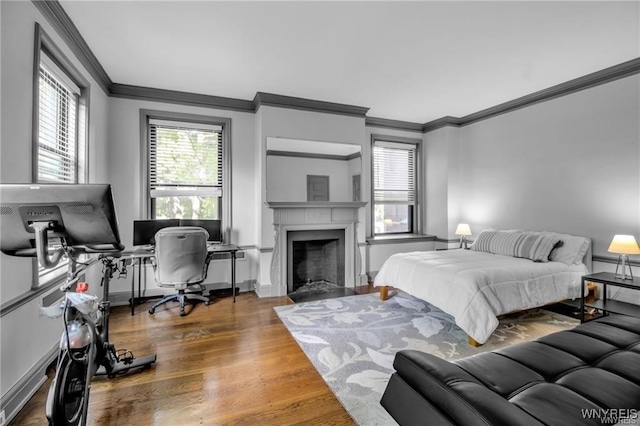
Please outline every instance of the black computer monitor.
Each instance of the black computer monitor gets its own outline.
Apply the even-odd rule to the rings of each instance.
[[[168,227],[180,226],[180,219],[161,219],[159,220],[135,220],[133,226],[133,246],[155,245],[154,236],[161,229]]]
[[[201,227],[207,230],[209,234],[208,242],[222,243],[221,222],[220,220],[211,220],[189,219],[180,219],[180,226],[194,226]]]
[[[36,222],[48,224],[47,239],[61,239],[68,246],[108,246],[119,251],[123,248],[120,242],[116,213],[110,184],[0,184],[0,251],[8,255],[21,256],[37,256],[35,230],[31,225]]]

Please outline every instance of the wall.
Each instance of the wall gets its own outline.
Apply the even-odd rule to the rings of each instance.
[[[1,17],[1,88],[2,94],[0,162],[0,183],[30,182],[32,175],[32,95],[35,22],[39,24],[90,83],[89,156],[90,182],[106,182],[110,180],[105,159],[109,148],[107,121],[108,111],[108,97],[83,67],[67,46],[31,2],[4,2],[0,3]],[[0,323],[1,346],[0,351],[0,389],[3,399],[3,408],[9,418],[19,406],[14,405],[27,401],[7,401],[9,393],[13,395],[20,381],[31,375],[41,380],[45,379],[42,362],[57,344],[61,331],[61,322],[41,316],[38,311],[43,295],[2,316]],[[32,259],[19,259],[0,254],[0,303],[5,303],[28,292],[32,281]],[[33,387],[26,392],[36,391]],[[16,398],[25,398],[24,394]]]
[[[121,240],[129,249],[132,245],[133,220],[146,218],[146,214],[143,210],[143,178],[141,164],[147,158],[141,142],[141,124],[140,109],[231,118],[231,158],[232,204],[232,226],[231,243],[236,244],[247,253],[245,260],[238,260],[236,282],[240,283],[256,279],[257,273],[257,243],[255,195],[258,178],[255,167],[254,130],[254,114],[157,102],[111,98],[109,106],[110,113],[109,129],[111,148],[108,154],[108,162],[121,231]],[[231,283],[228,261],[213,261],[210,266],[209,273],[206,283]],[[117,279],[113,281],[111,288],[116,298],[126,298],[130,292],[131,278]],[[153,279],[150,267],[147,272],[144,282],[149,294],[157,294],[158,288]]]
[[[351,201],[351,178],[348,172],[349,161],[345,160],[311,158],[267,155],[267,200],[272,201],[307,201],[307,175],[321,175],[329,177],[329,201]]]
[[[460,152],[459,129],[451,127],[445,127],[426,134],[424,148],[425,153],[426,205],[426,233],[436,236],[443,240],[448,239],[455,231],[456,224],[461,222],[460,213],[461,194],[460,171]]]
[[[457,223],[468,222],[474,235],[486,228],[558,231],[593,238],[593,255],[617,258],[606,251],[614,234],[631,234],[640,237],[640,76],[636,75],[537,104],[460,128],[449,127],[426,134],[428,206],[426,231],[442,238],[452,238]],[[614,271],[615,264],[594,262],[594,271]],[[635,291],[634,300],[640,303],[640,294]],[[640,261],[640,256],[631,256],[632,260]]]
[[[519,110],[471,125],[460,129],[460,173],[465,193],[459,195],[461,201],[460,220],[469,222],[475,234],[484,227],[518,228],[567,232],[592,237],[594,254],[604,255],[614,233],[640,235],[640,77],[636,75]]]

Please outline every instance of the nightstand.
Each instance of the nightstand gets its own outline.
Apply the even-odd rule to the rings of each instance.
[[[607,288],[611,286],[626,288],[636,290],[640,290],[640,278],[635,278],[632,280],[627,280],[616,278],[613,273],[605,272],[588,275],[582,277],[582,294],[580,305],[580,316],[581,322],[585,322],[585,307],[595,308],[602,311],[604,315],[611,313],[617,313],[640,318],[640,305],[614,300],[608,299]],[[590,283],[596,287],[593,291],[597,291],[596,283],[603,285],[602,298],[590,297],[591,290]],[[585,296],[585,287],[588,287],[589,294]]]

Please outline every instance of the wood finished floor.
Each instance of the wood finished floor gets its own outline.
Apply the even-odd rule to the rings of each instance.
[[[146,313],[152,302],[136,306],[136,315],[131,316],[128,306],[113,307],[110,324],[110,339],[117,349],[130,349],[137,357],[157,353],[157,362],[150,370],[126,375],[114,379],[96,378],[92,383],[88,421],[89,425],[329,425],[351,425],[355,424],[274,312],[273,307],[292,303],[287,297],[259,298],[253,293],[241,293],[233,305],[231,297],[213,297],[210,306],[199,304],[187,309],[187,316],[181,318],[176,304],[170,309],[159,307],[154,316]],[[45,402],[50,382],[50,378],[12,421],[12,425],[46,425]],[[358,288],[361,293],[374,291],[371,285]]]

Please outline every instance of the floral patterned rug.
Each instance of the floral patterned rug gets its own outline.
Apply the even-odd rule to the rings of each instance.
[[[393,362],[396,352],[405,349],[415,349],[433,354],[444,359],[452,360],[528,340],[576,326],[578,321],[569,317],[542,309],[534,309],[501,317],[499,326],[485,345],[478,348],[467,345],[467,334],[456,326],[451,316],[425,302],[402,292],[398,292],[385,301],[381,301],[377,293],[344,297],[276,307],[275,311],[329,386],[356,423],[363,426],[378,425],[392,425],[397,424],[379,403],[382,394],[393,371]]]

